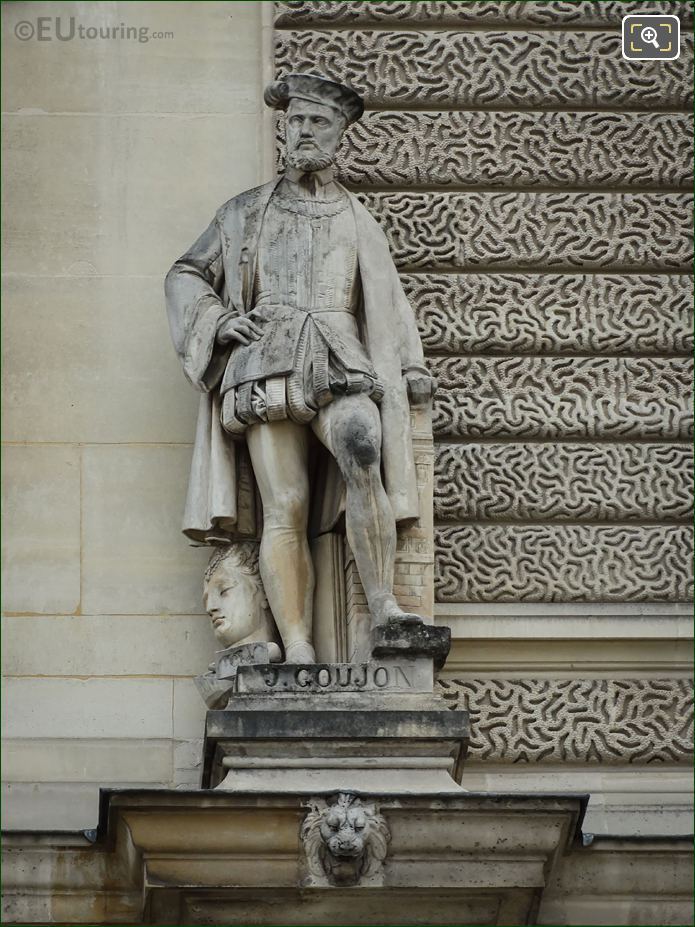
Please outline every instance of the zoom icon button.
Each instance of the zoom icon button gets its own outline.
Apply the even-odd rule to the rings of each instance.
[[[680,21],[676,15],[649,15],[631,14],[622,18],[622,54],[625,59],[638,61],[673,60],[680,56]]]

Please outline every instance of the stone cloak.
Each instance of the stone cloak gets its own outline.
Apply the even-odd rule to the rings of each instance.
[[[209,227],[169,271],[165,285],[168,318],[173,342],[188,381],[202,392],[182,532],[196,543],[213,543],[239,537],[259,537],[260,533],[255,483],[245,443],[233,440],[221,427],[218,389],[232,346],[221,346],[214,341],[220,320],[250,313],[256,254],[263,216],[271,196],[281,178],[235,196],[221,207]],[[353,194],[341,187],[349,197],[355,220],[359,269],[362,283],[362,317],[366,348],[385,391],[380,404],[382,431],[382,465],[384,485],[398,523],[410,523],[418,517],[418,499],[408,400],[403,371],[410,367],[424,368],[423,352],[412,309],[405,296],[383,230]],[[344,493],[337,466],[327,451],[314,480],[310,532],[313,536],[331,530],[340,516]]]

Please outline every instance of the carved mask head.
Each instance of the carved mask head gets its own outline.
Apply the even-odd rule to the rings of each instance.
[[[205,574],[203,603],[212,621],[214,634],[223,647],[227,648],[244,641],[258,631],[260,640],[267,639],[268,605],[258,567],[258,549],[256,544],[249,542],[238,542],[216,548],[212,555]]]
[[[310,172],[324,169],[332,164],[346,123],[345,117],[332,106],[292,97],[287,108],[286,127],[287,161],[292,166],[299,170]]]
[[[323,839],[331,854],[337,859],[352,859],[361,855],[364,851],[365,839],[368,835],[368,818],[358,799],[354,804],[347,799],[339,800],[337,804],[328,808],[321,821],[320,828]]]
[[[330,805],[321,799],[312,801],[312,808],[302,825],[301,834],[304,845],[308,867],[312,875],[335,885],[355,885],[364,877],[371,878],[381,871],[386,857],[390,833],[386,820],[374,804],[363,804],[360,798],[350,793],[340,793],[335,803]]]

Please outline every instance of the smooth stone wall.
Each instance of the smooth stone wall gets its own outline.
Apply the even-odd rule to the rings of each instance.
[[[204,710],[191,678],[204,671],[216,647],[200,598],[206,551],[192,549],[179,533],[198,399],[181,372],[167,329],[162,286],[164,274],[209,222],[221,202],[272,177],[271,143],[264,144],[267,115],[261,100],[264,62],[263,5],[253,2],[198,3],[43,2],[3,5],[4,300],[2,317],[4,393],[3,466],[3,668],[5,675],[4,824],[22,829],[87,828],[96,825],[99,785],[175,786],[197,780]],[[74,26],[148,28],[148,42],[124,39],[20,40],[13,31],[20,20],[35,22],[48,16],[52,36],[58,18],[63,36]]]

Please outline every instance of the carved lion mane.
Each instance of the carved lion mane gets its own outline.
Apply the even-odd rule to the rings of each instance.
[[[390,835],[387,823],[374,804],[364,805],[359,797],[349,793],[340,793],[335,804],[320,806],[318,802],[312,802],[311,809],[302,825],[301,834],[310,871],[316,876],[327,878],[332,885],[351,885],[379,871],[387,854],[387,847]]]

